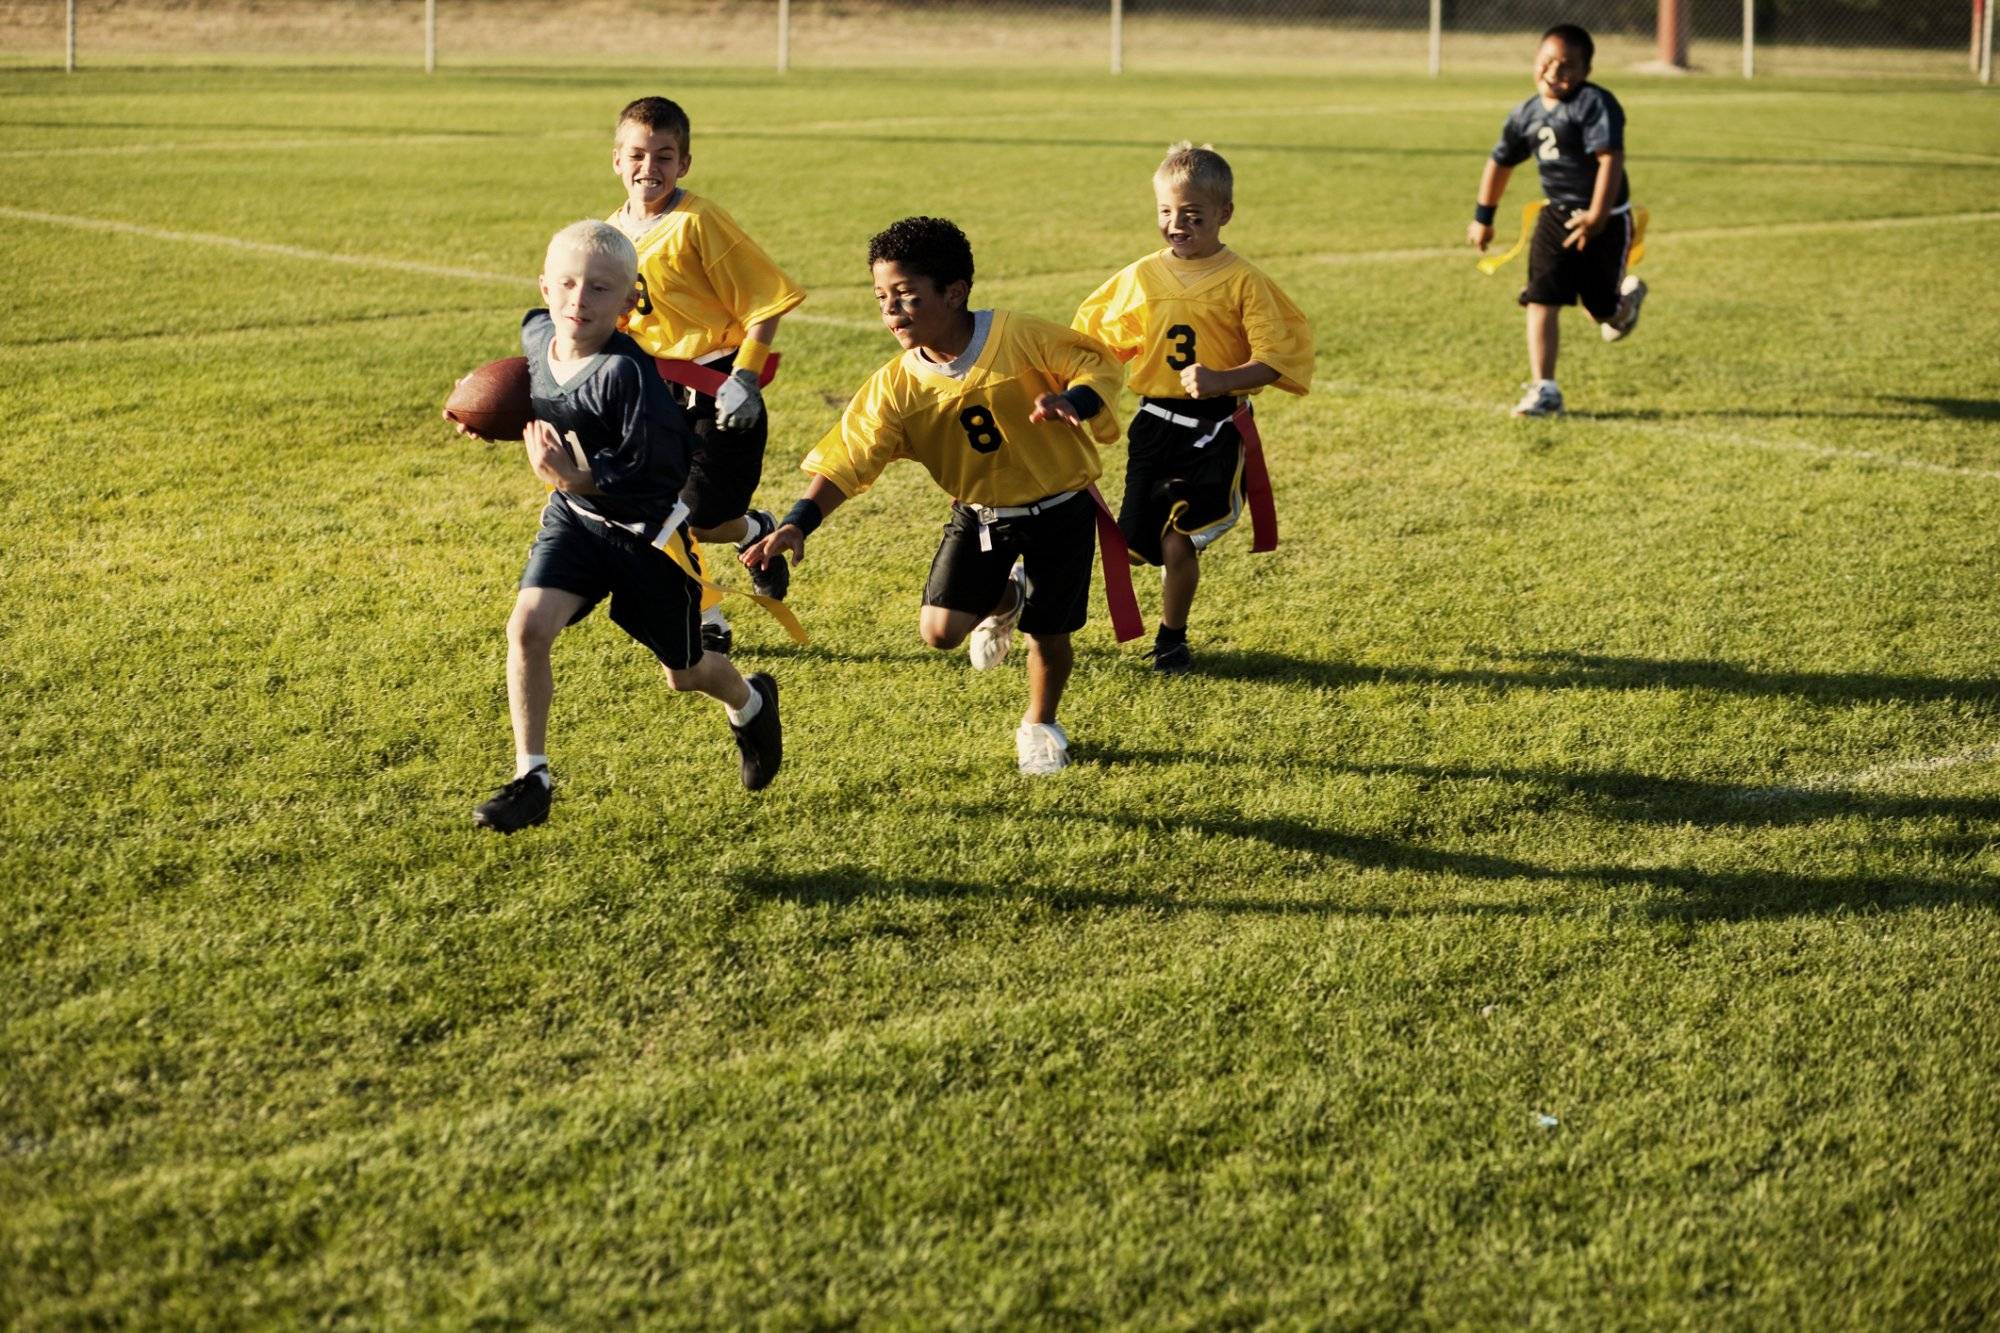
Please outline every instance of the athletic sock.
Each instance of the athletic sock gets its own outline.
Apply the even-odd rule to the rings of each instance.
[[[516,767],[516,779],[526,776],[538,769],[542,770],[539,775],[545,787],[552,786],[552,779],[548,767],[548,757],[544,754],[517,754]]]
[[[703,624],[711,624],[727,628],[730,623],[719,607],[710,607],[702,612],[701,620]]]
[[[1185,644],[1187,637],[1186,627],[1174,628],[1162,624],[1157,627],[1156,638],[1156,649],[1167,649]]]
[[[765,702],[762,693],[753,686],[749,692],[749,699],[741,709],[733,708],[725,704],[725,710],[732,726],[741,727],[749,724],[761,711]]]

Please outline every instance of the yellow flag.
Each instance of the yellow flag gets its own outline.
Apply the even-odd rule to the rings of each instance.
[[[1531,238],[1539,215],[1546,204],[1546,200],[1536,200],[1524,205],[1520,233],[1514,245],[1503,254],[1477,259],[1476,266],[1481,273],[1491,276],[1522,252]],[[1648,209],[1634,205],[1632,210],[1634,225],[1633,241],[1626,258],[1626,268],[1635,267],[1645,254],[1645,238],[1649,217]]]

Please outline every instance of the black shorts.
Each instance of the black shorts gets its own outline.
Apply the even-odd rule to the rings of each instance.
[[[1163,538],[1168,529],[1187,535],[1200,550],[1234,527],[1243,509],[1243,440],[1232,419],[1241,401],[1231,395],[1201,400],[1146,398],[1131,420],[1125,488],[1118,523],[1134,556],[1151,565],[1163,564]],[[1149,403],[1199,424],[1184,425],[1143,410]]]
[[[1616,314],[1626,261],[1633,238],[1633,219],[1630,209],[1610,217],[1601,231],[1581,250],[1563,247],[1562,241],[1567,233],[1566,219],[1578,210],[1551,203],[1542,208],[1529,249],[1527,284],[1518,298],[1521,305],[1567,306],[1580,301],[1587,312],[1600,323],[1610,321]]]
[[[678,670],[696,665],[702,655],[700,640],[701,589],[669,556],[629,532],[582,516],[558,495],[550,495],[518,586],[566,591],[586,600],[568,624],[583,620],[608,593],[611,620],[651,652],[664,665]]]
[[[760,482],[769,431],[768,412],[760,415],[756,423],[746,430],[722,430],[717,424],[715,398],[681,386],[671,385],[687,415],[694,438],[690,454],[688,480],[680,496],[690,508],[690,525],[697,530],[709,529],[744,515]],[[734,356],[705,364],[726,375],[732,371]]]
[[[971,509],[955,502],[933,561],[924,592],[924,604],[985,617],[999,601],[1016,557],[1022,560],[1031,590],[1018,622],[1022,632],[1033,635],[1073,633],[1086,623],[1095,548],[1096,512],[1087,492],[1079,493],[1035,515],[1001,518],[990,524],[990,550],[981,550],[980,521]]]

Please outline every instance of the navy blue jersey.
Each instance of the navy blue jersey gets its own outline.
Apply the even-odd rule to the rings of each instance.
[[[1587,208],[1591,202],[1597,170],[1596,154],[1622,151],[1625,119],[1622,108],[1613,95],[1596,85],[1587,82],[1553,108],[1545,107],[1539,94],[1531,95],[1508,116],[1491,156],[1501,166],[1513,167],[1533,156],[1537,162],[1543,194],[1550,202],[1572,208]],[[1614,208],[1629,201],[1629,176],[1622,175],[1608,204]]]
[[[648,354],[628,336],[617,332],[568,384],[559,383],[549,368],[549,354],[556,330],[547,309],[536,309],[524,316],[520,340],[530,368],[533,417],[547,422],[582,455],[602,496],[563,494],[568,503],[619,523],[657,525],[671,512],[686,481],[691,437],[684,415]]]

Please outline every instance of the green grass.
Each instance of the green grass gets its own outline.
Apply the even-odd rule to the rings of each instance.
[[[509,840],[475,832],[467,811],[508,769],[502,628],[541,494],[514,449],[458,442],[435,418],[454,376],[509,349],[548,232],[616,201],[603,122],[658,74],[248,70],[7,75],[0,85],[4,561],[0,559],[0,1321],[14,1327],[283,1325],[1974,1328],[2000,1318],[2000,693],[1993,570],[2000,565],[2000,295],[1981,261],[2000,240],[2000,100],[1942,83],[1620,81],[1638,195],[1654,213],[1645,324],[1612,349],[1567,320],[1565,422],[1507,420],[1524,359],[1513,285],[1446,251],[1461,237],[1480,158],[1524,78],[1091,79],[1007,73],[696,75],[670,83],[696,117],[696,174],[815,294],[785,332],[765,496],[783,506],[801,456],[891,344],[870,322],[864,239],[906,212],[955,216],[978,248],[981,299],[1055,318],[1152,243],[1147,176],[1168,137],[1213,139],[1240,179],[1232,240],[1313,314],[1320,360],[1314,396],[1264,405],[1285,544],[1256,558],[1238,533],[1209,559],[1193,630],[1201,674],[1161,683],[1094,613],[1065,710],[1080,763],[1051,781],[1012,772],[1019,666],[977,676],[917,641],[915,609],[943,503],[917,468],[897,469],[820,533],[794,587],[812,647],[739,616],[740,658],[784,683],[789,767],[768,793],[744,796],[718,711],[671,692],[602,616],[558,644],[555,819]],[[200,235],[493,275],[452,277],[222,247]],[[25,212],[183,234],[102,231]]]

